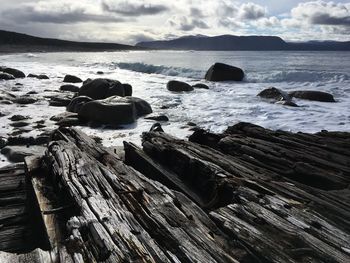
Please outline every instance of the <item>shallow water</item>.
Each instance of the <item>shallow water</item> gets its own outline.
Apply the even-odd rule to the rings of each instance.
[[[142,98],[149,102],[156,113],[164,113],[171,121],[163,125],[165,131],[182,138],[186,137],[191,133],[185,123],[190,121],[196,123],[201,127],[219,132],[240,121],[251,122],[269,128],[293,131],[316,132],[324,129],[350,131],[350,52],[344,52],[227,52],[135,51],[130,52],[66,53],[50,53],[5,55],[1,56],[1,65],[20,69],[26,74],[47,74],[51,80],[40,80],[27,78],[0,82],[0,88],[18,95],[33,91],[39,92],[34,97],[43,98],[37,103],[23,107],[16,105],[1,105],[1,111],[9,115],[0,118],[0,136],[6,137],[13,131],[8,118],[14,114],[30,115],[33,122],[44,119],[48,127],[40,130],[33,130],[29,127],[27,135],[34,135],[54,127],[52,122],[48,120],[51,116],[64,111],[64,108],[48,107],[48,100],[43,97],[49,94],[54,94],[62,84],[63,76],[67,74],[78,75],[81,79],[103,77],[117,79],[124,83],[129,83],[133,86],[134,96]],[[297,90],[318,90],[332,93],[338,103],[325,103],[302,100],[295,100],[299,108],[287,107],[270,103],[255,96],[259,92],[270,85],[286,91]],[[121,130],[108,130],[83,128],[87,133],[101,136],[105,145],[121,145],[124,139],[140,144],[140,133],[148,130],[154,122],[141,118],[134,125],[126,126]],[[247,76],[243,82],[233,82],[213,83],[202,80],[205,72],[214,62],[222,62],[243,68]],[[167,91],[166,84],[171,79],[181,80],[193,84],[200,82],[207,84],[211,90],[198,89],[192,92],[178,94]],[[18,91],[11,91],[17,81],[25,85]],[[97,75],[96,71],[104,71],[104,75]],[[170,109],[161,109],[162,106],[170,106]]]

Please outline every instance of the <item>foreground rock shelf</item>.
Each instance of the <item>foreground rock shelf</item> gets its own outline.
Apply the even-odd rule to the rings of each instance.
[[[42,222],[47,241],[41,240],[34,251],[25,255],[39,262],[350,262],[350,134],[325,132],[314,134],[293,133],[267,130],[249,123],[241,123],[231,127],[224,134],[212,134],[202,130],[197,131],[190,137],[190,141],[183,141],[161,132],[148,132],[143,134],[143,149],[125,141],[125,158],[106,148],[76,129],[61,128],[54,133],[43,158],[26,158],[27,175],[31,180],[36,198],[34,202],[41,212],[38,218]],[[23,262],[23,254],[18,256],[2,253],[3,262]],[[45,243],[50,243],[50,249],[41,251]]]

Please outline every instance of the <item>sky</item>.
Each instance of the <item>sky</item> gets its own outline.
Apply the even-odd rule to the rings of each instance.
[[[249,1],[229,0],[109,0],[43,0],[39,1],[27,0],[0,0],[0,29],[24,33],[44,37],[83,41],[109,42],[129,44],[134,44],[141,41],[172,39],[180,36],[201,34],[210,36],[226,34],[239,35],[274,35],[279,36],[288,41],[327,40],[350,41],[350,1],[327,1],[319,0],[315,1],[289,0],[253,0]]]

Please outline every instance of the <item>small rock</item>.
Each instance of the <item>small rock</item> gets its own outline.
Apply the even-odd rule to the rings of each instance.
[[[209,88],[206,84],[198,83],[192,86],[193,88],[204,89],[209,89]]]
[[[0,70],[11,75],[15,78],[25,78],[25,74],[21,71],[13,68],[9,68],[5,67],[6,68],[3,68]]]
[[[10,126],[18,128],[16,127],[25,127],[29,125],[29,123],[22,121],[18,121],[11,123]]]
[[[190,85],[184,82],[174,80],[167,82],[167,89],[170,91],[176,92],[189,91],[193,91],[194,88]]]
[[[36,102],[38,100],[30,97],[24,96],[20,96],[22,97],[18,97],[15,99],[14,100],[15,103],[24,105],[27,104],[32,104]]]
[[[187,122],[188,127],[189,126],[193,126],[191,127],[197,126],[197,124],[193,122]]]
[[[156,123],[154,124],[153,124],[150,130],[150,132],[164,132],[164,129],[163,131],[162,127],[160,123]]]
[[[285,92],[281,90],[274,87],[270,87],[270,88],[265,89],[258,94],[257,96],[268,99],[280,100],[282,99],[286,101],[290,101],[291,99],[291,97]]]
[[[40,79],[44,80],[45,79],[50,79],[47,75],[43,74],[40,74],[40,76],[39,74],[37,78]]]
[[[334,98],[332,94],[326,92],[316,91],[294,91],[289,93],[290,96],[293,97],[301,99],[309,100],[313,101],[328,102],[335,102]]]
[[[23,86],[23,84],[21,83],[17,83],[14,85],[19,86]]]
[[[97,74],[102,75],[105,73],[102,71],[97,71]]]
[[[83,82],[81,79],[75,76],[71,75],[70,76],[69,74],[65,76],[63,82],[74,83],[78,83]]]
[[[14,115],[10,117],[9,120],[14,121],[19,121],[26,120],[30,118],[29,116],[18,115]]]
[[[49,103],[50,106],[59,107],[64,107],[68,106],[72,99],[72,96],[70,95],[56,95],[51,97]]]
[[[78,92],[80,88],[74,85],[68,84],[66,85],[62,85],[60,88],[61,91],[67,91],[74,92]]]
[[[50,120],[52,121],[56,121],[56,122],[66,118],[74,117],[78,117],[78,114],[77,113],[69,112],[65,112],[60,114],[59,114],[51,117]]]
[[[146,117],[145,118],[145,119],[150,120],[160,121],[165,122],[169,121],[169,118],[167,116],[163,115],[159,115],[153,114],[155,115],[150,115]]]
[[[25,94],[27,95],[34,95],[39,93],[35,91],[34,91],[30,91]]]

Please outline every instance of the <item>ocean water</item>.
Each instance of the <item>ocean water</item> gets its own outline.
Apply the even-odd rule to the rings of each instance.
[[[2,105],[0,111],[8,115],[0,118],[0,136],[7,137],[13,130],[8,119],[13,113],[31,116],[31,122],[45,120],[46,127],[39,130],[27,126],[25,135],[33,135],[54,128],[54,123],[48,120],[52,116],[65,110],[65,108],[49,107],[46,95],[57,94],[65,74],[73,74],[83,79],[100,77],[116,79],[133,86],[133,95],[144,99],[152,105],[154,112],[167,115],[171,121],[163,124],[164,130],[180,138],[188,136],[191,132],[187,123],[192,122],[203,128],[219,133],[239,121],[251,122],[268,128],[292,131],[315,132],[322,130],[350,131],[350,52],[263,52],[241,51],[234,52],[182,51],[129,51],[131,52],[59,53],[13,54],[0,56],[2,65],[19,69],[26,74],[47,74],[51,80],[40,80],[27,78],[10,81],[0,81],[0,89],[5,90],[17,95],[22,95],[35,90],[38,94],[32,96],[40,100],[36,103],[28,106]],[[314,102],[305,100],[294,100],[300,107],[296,108],[273,104],[256,96],[262,90],[272,86],[286,91],[299,90],[317,90],[333,93],[337,103]],[[154,122],[141,118],[135,124],[126,126],[119,130],[82,128],[85,132],[102,137],[105,145],[121,145],[123,140],[131,141],[140,144],[140,134],[148,130]],[[207,69],[216,61],[240,67],[245,71],[246,77],[243,82],[208,82],[203,79]],[[210,86],[209,90],[198,89],[188,93],[171,93],[166,88],[166,83],[173,79],[184,81],[190,84],[204,83]],[[19,82],[24,85],[17,91],[13,91],[14,84]],[[103,71],[104,75],[98,75],[96,71]],[[168,109],[161,108],[168,105]]]

